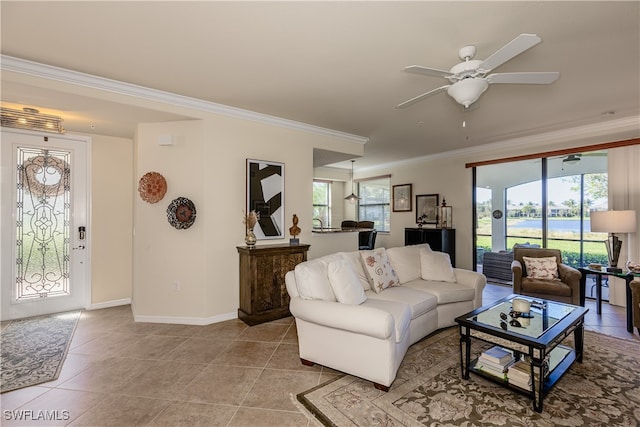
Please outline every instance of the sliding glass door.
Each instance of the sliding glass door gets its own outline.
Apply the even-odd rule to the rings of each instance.
[[[502,163],[474,167],[475,199],[475,219],[476,269],[485,273],[490,281],[509,282],[511,251],[515,244],[527,244],[560,249],[565,263],[577,268],[592,262],[606,263],[606,249],[603,241],[608,237],[603,233],[590,232],[589,210],[607,210],[607,151],[596,151],[562,156]],[[588,285],[587,296],[591,293]]]

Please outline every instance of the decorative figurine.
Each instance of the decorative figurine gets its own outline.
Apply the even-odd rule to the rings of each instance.
[[[293,218],[292,219],[293,225],[289,229],[290,234],[292,237],[290,240],[290,245],[297,245],[299,244],[299,240],[296,236],[300,234],[301,230],[298,226],[298,222],[299,220],[296,214],[293,214]]]
[[[245,243],[249,248],[253,248],[257,241],[257,239],[253,231],[253,229],[259,219],[259,214],[252,210],[249,214],[245,215],[243,222],[244,222],[246,229]]]

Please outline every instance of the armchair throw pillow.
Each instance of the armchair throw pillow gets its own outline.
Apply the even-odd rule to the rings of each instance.
[[[400,285],[398,277],[391,265],[387,256],[384,248],[372,250],[359,251],[366,271],[368,276],[371,287],[376,293],[379,293],[386,288]]]
[[[542,257],[538,258],[534,257],[523,257],[524,262],[527,275],[530,278],[551,280],[555,280],[559,279],[556,256],[553,257]]]

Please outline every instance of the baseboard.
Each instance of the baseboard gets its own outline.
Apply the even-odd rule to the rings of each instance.
[[[177,324],[192,325],[198,325],[202,326],[217,323],[228,320],[237,319],[237,312],[233,312],[215,316],[207,317],[194,317],[172,316],[164,316],[142,315],[136,314],[134,309],[134,319],[136,322],[155,323]]]
[[[131,298],[124,298],[124,299],[108,301],[104,302],[91,304],[88,309],[88,310],[92,310],[108,308],[126,305],[130,305],[132,301],[131,302]]]

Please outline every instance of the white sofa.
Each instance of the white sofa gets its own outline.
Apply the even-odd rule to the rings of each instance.
[[[303,262],[285,276],[287,290],[290,297],[290,311],[295,318],[299,343],[299,353],[302,363],[308,365],[319,364],[372,381],[376,388],[387,391],[395,378],[400,364],[409,347],[437,329],[454,325],[455,318],[482,305],[482,294],[487,279],[480,273],[451,267],[448,254],[432,251],[426,244],[368,251],[342,252]]]

